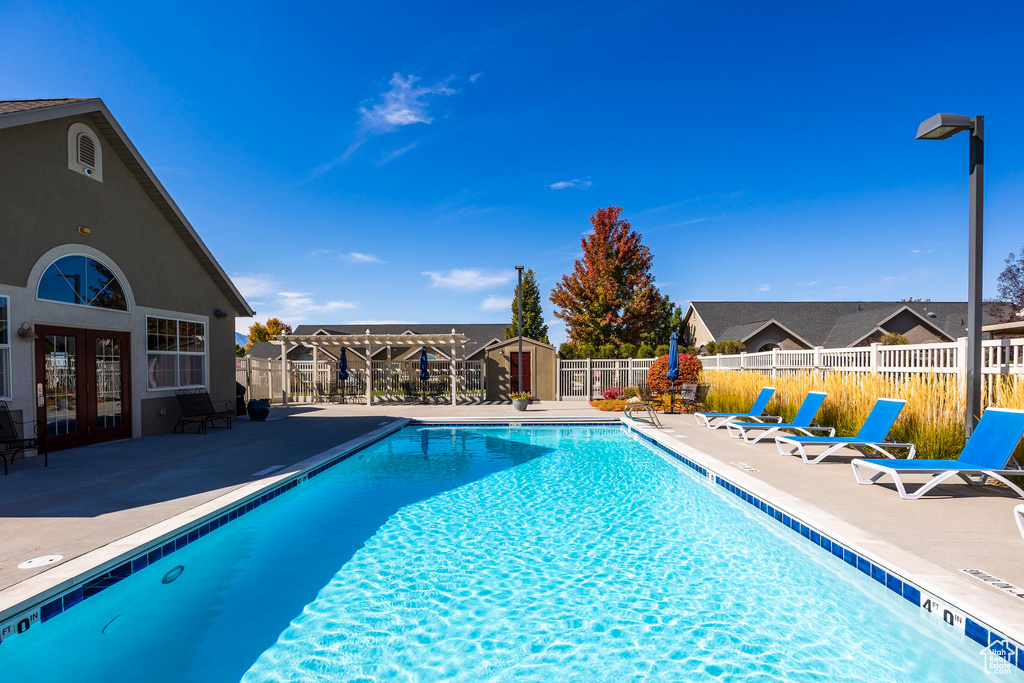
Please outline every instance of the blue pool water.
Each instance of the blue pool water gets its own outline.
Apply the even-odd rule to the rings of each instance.
[[[21,636],[0,645],[0,679],[14,681],[238,681],[256,682],[413,680],[476,681],[957,681],[988,680],[978,646],[926,621],[911,604],[686,469],[678,468],[619,427],[409,427]],[[167,585],[160,580],[175,566],[185,567],[179,578]]]

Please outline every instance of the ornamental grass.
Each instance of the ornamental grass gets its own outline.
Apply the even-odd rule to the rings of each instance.
[[[767,409],[769,414],[782,416],[784,421],[791,421],[808,391],[825,391],[828,395],[816,417],[817,424],[835,427],[838,436],[853,436],[860,428],[878,398],[899,398],[908,401],[891,432],[891,439],[916,444],[918,458],[956,459],[965,444],[963,421],[965,399],[957,377],[932,374],[915,374],[897,378],[861,373],[794,372],[773,377],[754,372],[709,370],[703,373],[703,379],[710,384],[706,405],[710,412],[747,412],[760,388],[772,385],[777,389]],[[1013,377],[997,376],[984,386],[982,404],[1007,408],[1024,409],[1024,384]],[[1018,456],[1024,449],[1018,448]]]

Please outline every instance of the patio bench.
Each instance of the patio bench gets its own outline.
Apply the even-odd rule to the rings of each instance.
[[[44,455],[44,466],[48,466],[48,456],[45,443],[45,432],[41,432],[38,421],[17,422],[13,419],[6,402],[0,401],[0,455],[3,459],[5,475],[8,474],[8,467],[20,453],[24,457],[25,451],[34,450]],[[35,436],[26,438],[23,431],[19,434],[15,424],[21,424],[23,430],[28,425],[32,423]]]
[[[215,407],[208,392],[202,388],[192,390],[180,390],[175,392],[178,403],[181,410],[181,415],[172,432],[177,433],[180,427],[182,434],[188,424],[197,424],[197,433],[205,433],[207,426],[218,420],[224,421],[231,430],[234,411],[227,408],[231,402],[225,402],[225,409],[219,410]]]

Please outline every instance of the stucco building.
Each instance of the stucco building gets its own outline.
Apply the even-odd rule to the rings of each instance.
[[[215,401],[234,397],[234,318],[254,314],[101,99],[0,101],[0,396],[20,420],[36,419],[44,426],[50,450],[169,431],[180,414],[173,393],[180,388],[207,388]]]

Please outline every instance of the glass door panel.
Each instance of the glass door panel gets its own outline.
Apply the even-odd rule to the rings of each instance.
[[[88,342],[92,364],[89,370],[90,407],[88,416],[89,426],[89,442],[94,443],[113,439],[130,437],[130,423],[128,419],[128,385],[127,380],[129,372],[128,359],[128,334],[122,333],[88,331]]]
[[[45,368],[44,393],[46,413],[46,432],[48,437],[64,436],[77,433],[79,428],[77,411],[78,405],[77,340],[75,336],[46,334],[44,338],[45,348],[44,364]]]

